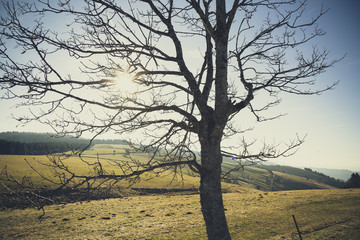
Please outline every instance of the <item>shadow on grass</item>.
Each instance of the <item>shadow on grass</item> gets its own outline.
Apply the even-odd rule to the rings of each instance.
[[[198,189],[174,188],[134,188],[114,187],[110,189],[101,188],[88,190],[89,189],[73,189],[51,190],[47,190],[28,192],[30,191],[22,192],[20,191],[12,193],[0,193],[0,210],[13,209],[23,209],[33,207],[41,208],[44,206],[55,204],[65,204],[86,201],[107,199],[114,198],[120,198],[139,195],[181,195],[198,194]]]

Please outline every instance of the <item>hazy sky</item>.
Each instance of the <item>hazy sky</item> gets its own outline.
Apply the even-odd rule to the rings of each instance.
[[[343,1],[331,0],[324,1],[324,8],[330,8],[328,14],[323,17],[319,24],[326,30],[327,35],[321,39],[330,52],[333,57],[346,55],[345,59],[320,76],[319,79],[330,80],[340,80],[339,85],[332,91],[324,93],[320,96],[304,97],[290,97],[283,100],[283,107],[289,109],[288,115],[279,121],[270,123],[272,127],[278,126],[275,131],[281,131],[282,128],[288,132],[292,132],[296,131],[300,134],[308,133],[306,141],[296,155],[286,160],[284,163],[299,166],[308,166],[334,168],[346,168],[352,170],[360,170],[360,127],[359,123],[360,113],[360,95],[358,90],[360,87],[360,79],[359,75],[360,63],[360,48],[359,44],[360,32],[360,16],[359,12],[360,6],[360,1],[352,0]]]
[[[321,19],[320,25],[328,34],[320,39],[319,45],[326,46],[330,51],[330,57],[339,58],[346,54],[345,59],[318,77],[320,81],[325,80],[330,83],[339,80],[339,85],[332,91],[327,92],[319,96],[298,96],[284,95],[281,105],[274,110],[280,113],[287,113],[287,115],[278,120],[257,124],[251,136],[262,139],[272,139],[285,142],[289,139],[296,137],[296,134],[303,136],[307,134],[306,141],[295,155],[285,159],[281,159],[272,162],[295,166],[335,168],[354,170],[360,171],[360,96],[359,92],[360,86],[359,72],[360,68],[360,46],[359,42],[360,36],[360,16],[359,12],[360,6],[360,1],[356,0],[341,1],[337,0],[323,0],[324,8],[330,8],[329,12]],[[18,122],[11,118],[11,114],[18,110],[14,107],[14,102],[8,101],[0,101],[0,114],[0,131],[47,131],[51,130],[37,124],[33,124],[26,126],[18,126]],[[310,0],[308,11],[312,10],[312,4],[318,5],[321,1]]]

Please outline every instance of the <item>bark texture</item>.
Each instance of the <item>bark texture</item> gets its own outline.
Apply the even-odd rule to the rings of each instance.
[[[210,145],[207,149],[203,149],[202,154],[202,159],[207,159],[208,164],[206,165],[211,165],[213,167],[203,167],[201,174],[200,189],[200,197],[202,212],[206,225],[207,234],[209,240],[216,239],[218,240],[223,239],[231,239],[226,220],[222,196],[221,185],[221,164],[222,160],[219,147]]]
[[[201,144],[201,155],[200,188],[200,199],[202,212],[205,222],[207,231],[208,239],[213,240],[231,239],[230,232],[229,232],[224,209],[221,186],[221,166],[222,162],[221,145],[221,140],[223,132],[223,127],[216,124],[212,121],[203,121],[201,130],[199,135]]]

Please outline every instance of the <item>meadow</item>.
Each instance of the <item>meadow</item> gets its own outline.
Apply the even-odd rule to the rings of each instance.
[[[186,195],[157,194],[159,195],[136,196],[112,199],[80,202],[63,205],[52,205],[46,207],[46,214],[42,221],[36,221],[41,212],[33,208],[0,211],[0,239],[206,239],[205,228],[201,213],[198,194]],[[304,239],[360,239],[360,189],[305,190],[272,192],[265,192],[244,188],[239,188],[236,192],[224,193],[224,200],[228,222],[233,239],[298,239],[296,228],[291,215],[295,215]]]
[[[31,178],[32,184],[38,188],[45,187],[57,187],[53,183],[44,181],[42,177],[32,169],[32,167],[49,179],[57,181],[57,176],[47,167],[43,165],[43,163],[48,164],[50,159],[45,155],[0,155],[0,169],[4,169],[5,166],[8,173],[15,178],[21,180],[24,176]],[[156,174],[146,173],[142,175],[143,181],[133,184],[132,187],[139,188],[190,188],[194,189],[199,187],[198,179],[186,174],[174,174],[174,172],[168,171],[167,172],[159,173],[160,178]],[[125,151],[130,148],[126,145],[111,145],[99,144],[101,145],[96,145],[83,153],[82,158],[90,163],[95,163],[99,157],[104,169],[108,172],[113,172],[116,174],[121,174],[118,168],[114,165],[114,161],[130,161],[124,155]],[[89,166],[77,157],[73,156],[62,161],[70,168],[68,169],[80,175],[91,175],[93,170],[92,166]],[[143,162],[147,160],[150,154],[142,153],[136,153],[136,160]],[[128,183],[119,181],[118,186],[128,186]],[[0,192],[5,191],[4,187],[0,185]]]
[[[334,187],[307,177],[302,177],[277,171],[271,171],[255,167],[247,166],[243,170],[234,172],[229,175],[232,180],[228,181],[230,183],[266,191],[293,190],[316,189],[330,189]],[[6,166],[8,173],[20,180],[24,176],[31,178],[32,183],[37,187],[57,187],[50,182],[45,182],[28,164],[25,159],[36,169],[49,179],[56,180],[56,176],[49,170],[50,169],[40,164],[49,162],[47,156],[43,155],[31,156],[33,155],[0,155],[0,170]],[[180,172],[167,171],[156,174],[143,174],[142,181],[134,183],[133,187],[140,188],[178,188],[197,189],[199,185],[199,181],[197,175],[185,168]],[[121,173],[115,165],[113,161],[130,161],[125,156],[126,151],[132,150],[126,145],[99,144],[84,152],[82,156],[84,160],[93,163],[99,158],[104,168],[107,172]],[[82,175],[92,174],[93,169],[76,157],[71,157],[63,161],[68,165],[70,170]],[[150,154],[144,153],[136,153],[134,155],[137,161],[144,162],[148,160]],[[223,162],[223,171],[227,171],[233,168],[235,163],[227,162]],[[124,187],[128,185],[126,182],[120,182],[116,185]],[[3,185],[0,185],[0,192],[4,191]],[[300,172],[305,170],[298,169]]]
[[[165,172],[154,178],[150,175],[142,181],[136,183],[131,187],[136,188],[155,190],[163,189],[163,191],[125,192],[118,198],[79,201],[71,203],[45,206],[45,216],[39,221],[38,217],[42,215],[42,211],[36,208],[15,209],[3,208],[0,212],[0,239],[180,239],[206,239],[205,227],[201,212],[198,193],[196,191],[199,185],[199,177],[184,174],[175,176],[170,172]],[[304,239],[360,239],[360,189],[334,189],[283,191],[265,191],[257,190],[246,185],[242,186],[223,182],[225,208],[229,226],[233,239],[299,239],[292,217],[294,214]],[[32,164],[41,169],[42,165],[33,160],[34,156],[4,156],[0,157],[0,167],[7,166],[8,171],[16,177],[29,176],[37,187],[46,185],[23,159],[31,160]],[[119,145],[94,146],[83,155],[90,161],[95,161],[98,155],[106,159],[120,159],[126,148]],[[70,158],[71,167],[75,170],[85,173],[90,172],[89,168],[84,167],[82,162],[75,158]],[[38,161],[47,161],[46,156],[35,156]],[[267,177],[268,171],[260,170],[263,178]],[[146,159],[146,154],[136,157]],[[248,175],[255,180],[257,175]],[[175,190],[192,190],[190,191],[170,191]],[[51,174],[42,168],[45,174]],[[123,188],[126,183],[119,183]]]

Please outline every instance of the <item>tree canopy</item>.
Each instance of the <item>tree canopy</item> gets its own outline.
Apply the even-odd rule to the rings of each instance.
[[[357,173],[353,173],[348,181],[346,181],[344,188],[360,188],[360,175]]]
[[[295,149],[304,141],[300,137],[280,148],[275,144],[264,144],[255,151],[250,148],[254,143],[243,140],[230,146],[221,146],[224,139],[244,132],[238,126],[242,121],[239,112],[250,111],[258,121],[272,120],[280,116],[266,116],[265,112],[280,103],[281,93],[304,95],[318,94],[334,87],[337,82],[331,82],[323,88],[314,88],[316,77],[338,61],[328,59],[328,51],[311,45],[312,40],[326,33],[317,25],[319,18],[327,12],[321,8],[310,18],[305,12],[307,1],[283,0],[278,1],[256,0],[236,0],[232,1],[216,0],[186,0],[182,1],[164,0],[145,0],[117,1],[113,0],[53,1],[40,0],[20,4],[4,3],[7,16],[1,19],[0,54],[2,60],[0,64],[2,97],[6,99],[20,98],[31,110],[28,115],[17,117],[20,122],[39,121],[52,127],[57,133],[80,136],[89,131],[94,138],[108,132],[129,135],[140,142],[140,150],[155,149],[153,156],[145,163],[134,161],[138,168],[123,168],[123,174],[113,175],[98,170],[94,176],[82,176],[72,173],[72,180],[79,178],[85,181],[95,178],[125,179],[139,176],[144,172],[158,169],[179,171],[185,164],[200,175],[200,197],[209,239],[230,239],[221,196],[222,156],[230,156],[237,162],[244,159],[255,162],[293,154]],[[192,149],[199,149],[202,154],[198,155]]]

